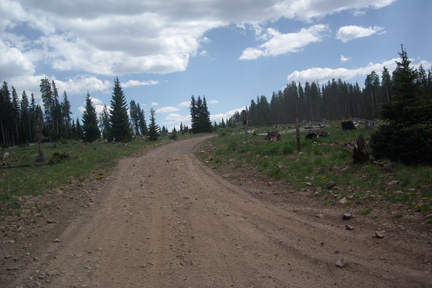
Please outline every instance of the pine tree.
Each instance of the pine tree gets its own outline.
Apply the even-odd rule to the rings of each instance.
[[[210,114],[208,110],[207,103],[205,96],[201,99],[200,95],[195,101],[195,98],[192,94],[191,99],[191,103],[190,107],[191,119],[192,133],[212,132],[212,126],[210,118]]]
[[[110,115],[110,119],[109,140],[113,140],[121,142],[127,142],[132,140],[132,132],[130,128],[129,119],[127,111],[127,104],[125,96],[121,87],[117,76],[114,81],[114,85],[112,94]]]
[[[21,113],[20,111],[21,116],[21,120],[20,124],[22,131],[22,135],[23,143],[28,143],[32,141],[32,134],[30,114],[30,110],[28,97],[25,91],[23,91],[21,99],[21,106],[20,104]]]
[[[11,109],[12,116],[12,120],[14,133],[13,139],[14,139],[13,143],[16,144],[20,143],[19,130],[18,131],[20,119],[20,109],[18,97],[17,93],[14,87],[12,85],[12,111]]]
[[[418,76],[417,71],[410,66],[410,61],[402,45],[402,52],[400,53],[401,61],[396,63],[397,67],[393,74],[393,88],[396,93],[391,103],[387,103],[382,106],[381,117],[386,123],[381,125],[377,131],[372,134],[371,141],[374,156],[378,158],[388,158],[394,161],[400,161],[408,164],[427,163],[432,163],[432,142],[429,140],[432,139],[432,95],[424,95],[420,88],[421,83],[417,82]]]
[[[8,134],[8,121],[10,110],[11,103],[10,98],[10,94],[7,82],[4,81],[0,91],[0,126],[2,143],[4,144],[9,143]]]
[[[197,103],[193,94],[191,97],[190,111],[191,119],[191,127],[192,133],[198,133],[199,125],[199,119]]]
[[[40,87],[41,97],[42,99],[45,112],[44,111],[45,121],[45,125],[44,125],[48,131],[49,141],[51,141],[51,136],[54,125],[53,122],[54,121],[53,116],[53,110],[54,104],[53,93],[51,87],[50,81],[45,77],[44,79],[41,79]]]
[[[156,125],[155,112],[152,108],[150,111],[150,123],[148,128],[149,140],[152,141],[157,141],[158,137],[158,126]]]
[[[213,128],[212,129],[212,124],[210,118],[210,113],[208,110],[207,102],[205,96],[203,97],[202,112],[201,120],[202,122],[202,127],[201,132],[212,132]]]
[[[63,100],[60,106],[61,108],[61,116],[62,120],[61,121],[63,129],[64,130],[60,133],[67,139],[71,137],[71,122],[72,120],[71,115],[73,114],[71,111],[71,105],[68,99],[68,97],[66,91],[64,91],[63,98]]]
[[[131,100],[129,107],[130,113],[131,122],[133,127],[134,134],[137,136],[140,135],[139,122],[139,113],[137,105],[134,100]]]
[[[60,126],[62,126],[63,122],[62,121],[61,108],[58,98],[59,100],[58,90],[57,88],[54,80],[51,80],[52,84],[53,105],[52,109],[53,127],[55,137],[54,137],[56,141],[61,135]]]
[[[144,110],[140,108],[139,102],[137,105],[137,110],[139,114],[138,119],[139,117],[139,125],[142,137],[143,136],[148,134],[147,124],[146,123]]]
[[[82,116],[83,124],[83,138],[84,142],[93,142],[99,139],[100,137],[100,131],[98,125],[97,116],[95,108],[93,105],[89,92],[87,92],[86,99],[85,111],[84,111]]]
[[[99,116],[99,127],[102,134],[102,138],[105,140],[109,139],[108,138],[110,125],[109,118],[109,114],[108,109],[106,105],[104,105],[102,112]]]
[[[391,102],[391,79],[390,74],[387,68],[384,65],[381,80],[382,86],[381,84],[382,90],[382,94],[384,98],[387,103]]]

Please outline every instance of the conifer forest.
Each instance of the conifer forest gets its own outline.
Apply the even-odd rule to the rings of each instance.
[[[326,83],[310,82],[300,83],[294,82],[288,83],[284,89],[273,93],[269,100],[263,95],[252,100],[246,108],[248,126],[258,126],[294,123],[296,114],[301,121],[319,122],[323,119],[332,120],[340,120],[354,118],[379,119],[382,108],[398,99],[404,92],[401,86],[413,85],[413,93],[425,101],[420,105],[424,108],[417,111],[414,117],[419,117],[419,113],[428,114],[427,109],[432,97],[432,72],[421,65],[416,68],[411,67],[407,53],[402,48],[401,61],[406,60],[405,66],[398,65],[395,71],[390,71],[385,67],[380,71],[373,71],[367,75],[362,87],[359,83],[350,83],[337,79],[330,80]],[[73,139],[91,142],[101,138],[109,140],[130,141],[133,135],[148,135],[149,128],[156,128],[147,126],[143,109],[133,100],[128,104],[118,78],[114,80],[110,107],[105,106],[102,112],[97,115],[91,100],[91,95],[87,92],[85,111],[81,117],[73,117],[67,92],[59,93],[55,81],[45,78],[40,81],[40,98],[32,94],[28,95],[24,89],[21,96],[17,94],[15,87],[4,81],[0,91],[0,144],[7,146],[45,141],[53,141]],[[203,99],[192,96],[190,109],[192,126],[190,130],[181,123],[179,131],[202,132],[211,132],[212,128],[231,127],[238,125],[242,120],[239,112],[219,123],[214,122],[212,127],[205,97]],[[156,127],[159,132],[169,132],[165,127]],[[403,69],[403,67],[409,69],[409,77]]]

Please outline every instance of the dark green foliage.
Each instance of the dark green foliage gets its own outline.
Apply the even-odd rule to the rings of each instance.
[[[407,164],[428,163],[432,163],[432,94],[422,93],[421,86],[422,83],[418,81],[418,75],[417,71],[410,67],[410,61],[405,50],[402,47],[401,58],[401,62],[397,62],[397,68],[393,74],[393,89],[395,92],[392,102],[382,105],[381,118],[386,122],[371,136],[371,146],[375,157],[380,158],[388,158],[394,161],[400,161]]]
[[[129,119],[127,112],[127,106],[126,99],[120,84],[118,77],[116,77],[114,81],[114,85],[112,94],[110,116],[109,141],[114,140],[120,142],[127,142],[132,140],[132,132],[130,128]]]
[[[63,138],[68,139],[71,137],[72,131],[72,127],[71,123],[72,119],[71,115],[73,114],[71,111],[71,107],[66,91],[64,91],[63,96],[63,100],[61,104],[60,105],[61,115],[62,119],[59,123],[61,130],[61,134]]]
[[[191,115],[192,132],[195,133],[212,132],[213,129],[210,118],[210,114],[208,110],[207,103],[205,95],[202,100],[199,95],[196,101],[195,98],[192,94],[191,99],[190,111]]]
[[[109,114],[108,109],[106,105],[104,105],[102,112],[99,116],[99,125],[100,130],[102,133],[102,138],[106,140],[108,139],[109,133],[110,124],[109,119]]]
[[[86,101],[85,111],[84,111],[82,116],[83,118],[83,138],[84,142],[93,142],[99,139],[100,137],[100,129],[99,131],[97,116],[96,111],[92,103],[89,92],[87,92]]]
[[[178,138],[177,132],[175,128],[173,128],[171,135],[169,137],[170,140],[177,140]]]
[[[158,130],[158,126],[156,125],[155,112],[152,108],[150,111],[150,123],[148,129],[149,140],[152,141],[157,141],[159,135]]]
[[[65,161],[66,160],[70,158],[70,157],[68,153],[64,153],[54,152],[49,161],[47,162],[51,165],[57,164]]]

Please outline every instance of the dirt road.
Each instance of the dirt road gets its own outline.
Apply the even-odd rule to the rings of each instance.
[[[100,183],[99,202],[71,220],[60,235],[50,235],[46,243],[39,243],[43,248],[31,253],[35,260],[17,268],[16,276],[4,277],[6,287],[249,287],[432,287],[431,244],[426,238],[417,238],[416,243],[409,243],[408,239],[386,237],[382,239],[373,238],[373,230],[367,229],[345,230],[345,223],[331,224],[334,219],[326,221],[315,216],[315,211],[308,212],[306,207],[264,201],[253,196],[253,189],[263,189],[254,184],[240,186],[229,182],[201,164],[192,154],[203,140],[198,138],[165,145],[140,156],[122,160],[114,171]]]

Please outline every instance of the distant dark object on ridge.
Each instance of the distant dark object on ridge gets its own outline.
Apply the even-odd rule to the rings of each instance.
[[[341,122],[342,130],[354,130],[356,129],[352,121],[343,121],[345,122]]]

